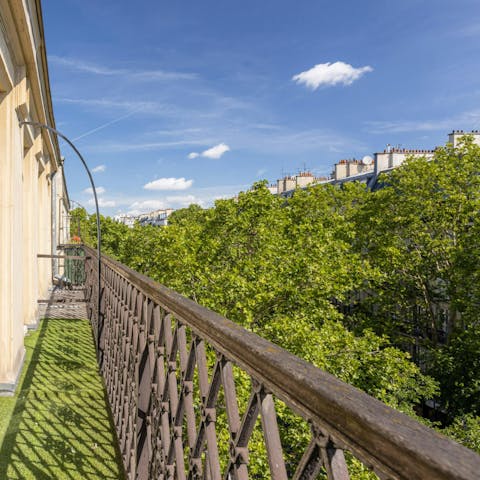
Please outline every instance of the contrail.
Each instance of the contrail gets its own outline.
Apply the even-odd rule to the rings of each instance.
[[[83,134],[73,139],[73,141],[76,141],[92,134],[107,127],[120,121],[132,115],[138,111],[139,111],[141,107],[138,108],[133,110],[128,113],[110,121],[95,128],[86,132]]]

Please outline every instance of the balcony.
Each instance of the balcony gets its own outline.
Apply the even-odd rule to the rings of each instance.
[[[13,411],[1,449],[0,478],[122,478],[122,467],[128,479],[173,478],[244,479],[248,478],[339,479],[356,478],[356,472],[369,469],[383,479],[478,479],[479,456],[254,334],[107,257],[102,257],[100,290],[98,286],[98,261],[95,251],[84,246],[84,259],[70,259],[69,269],[75,267],[85,285],[75,291],[61,291],[50,299],[40,329],[27,339],[30,359],[16,400],[1,400],[0,409]],[[103,379],[98,374],[97,363]]]
[[[27,353],[25,365],[15,398],[0,397],[0,479],[115,479],[122,478],[123,473],[102,380],[98,372],[91,328],[86,316],[85,303],[81,303],[83,290],[55,291],[47,304],[42,306],[44,319],[37,330],[26,337],[25,341]]]

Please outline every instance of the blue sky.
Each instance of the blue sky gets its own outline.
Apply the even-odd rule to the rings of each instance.
[[[51,85],[57,128],[74,141],[94,171],[95,181],[100,190],[101,212],[108,215],[198,204],[209,206],[216,198],[231,196],[264,177],[272,182],[286,173],[294,174],[305,167],[320,176],[330,174],[333,164],[343,158],[360,157],[383,149],[387,143],[412,148],[430,148],[445,142],[451,129],[480,129],[480,2],[476,0],[396,0],[342,1],[304,0],[291,3],[283,0],[203,1],[43,0],[43,9]],[[92,210],[86,175],[69,147],[62,144],[70,197]]]

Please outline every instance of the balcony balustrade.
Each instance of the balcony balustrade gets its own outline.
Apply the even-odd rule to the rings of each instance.
[[[343,479],[355,478],[358,471],[372,470],[380,479],[476,479],[480,470],[480,456],[254,334],[111,259],[102,255],[100,291],[96,251],[84,246],[67,246],[64,254],[64,270],[72,281],[66,288],[54,289],[50,298],[40,302],[41,330],[28,342],[35,343],[13,408],[13,415],[0,448],[0,476],[8,478],[100,478],[123,478],[118,456],[129,479],[244,479],[248,478]],[[97,373],[92,342],[97,346],[97,360],[103,377],[106,396]],[[95,341],[89,335],[88,316]],[[111,420],[117,437],[108,427]]]
[[[221,316],[172,291],[110,258],[102,256],[100,292],[98,288],[98,263],[95,251],[85,246],[87,307],[98,349],[98,359],[104,379],[126,473],[129,479],[177,478],[244,479],[251,477],[253,466],[258,470],[262,464],[272,479],[348,479],[353,457],[384,479],[427,480],[476,479],[480,470],[480,456],[360,391]],[[295,429],[307,425],[311,439],[301,446]],[[284,422],[285,415],[276,415],[280,409],[296,416],[298,422]]]

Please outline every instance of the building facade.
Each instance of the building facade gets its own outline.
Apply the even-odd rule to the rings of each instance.
[[[36,325],[37,319],[37,300],[47,295],[57,265],[50,258],[38,258],[39,254],[55,254],[57,244],[65,243],[69,236],[68,225],[68,214],[69,204],[58,143],[54,135],[47,131],[29,126],[20,126],[20,121],[34,121],[55,127],[49,83],[40,0],[6,0],[0,2],[0,243],[0,392],[14,390],[23,362],[24,352],[24,332],[27,327]]]
[[[352,177],[374,171],[374,165],[363,160],[351,159],[342,159],[334,166],[334,170],[331,177],[335,180],[341,180],[348,177]]]
[[[278,194],[282,194],[296,189],[297,188],[304,188],[310,185],[324,182],[327,179],[324,177],[315,177],[311,172],[303,171],[293,176],[286,176],[281,179],[278,179],[276,185],[271,185],[268,187],[271,193]]]
[[[462,130],[453,130],[448,136],[448,142],[454,146],[455,147],[458,145],[459,139],[465,135],[471,135],[475,144],[480,145],[480,131],[478,130],[473,130],[470,132],[465,132]]]
[[[115,216],[114,220],[127,226],[131,228],[135,225],[136,222],[143,226],[147,225],[158,226],[164,226],[168,225],[168,217],[173,213],[174,209],[170,209],[160,209],[156,210],[146,213],[135,216],[131,215],[124,214]]]
[[[344,159],[335,164],[331,176],[328,178],[323,177],[319,178],[315,178],[311,173],[305,172],[299,174],[295,177],[287,177],[277,180],[277,185],[270,186],[269,189],[272,193],[286,196],[290,196],[296,188],[304,188],[309,185],[316,184],[323,184],[327,183],[340,185],[346,182],[356,181],[366,184],[369,188],[374,189],[378,187],[378,178],[381,173],[385,173],[402,165],[407,158],[424,157],[430,159],[434,157],[435,149],[410,149],[395,147],[388,145],[383,151],[374,153],[373,157],[367,156],[360,160],[356,159]],[[473,142],[480,146],[480,130],[474,130],[470,132],[460,130],[454,130],[448,136],[448,143],[456,147],[461,137],[469,135],[473,138]]]
[[[168,218],[174,210],[172,209],[160,209],[144,214],[138,215],[137,219],[140,225],[165,226],[168,224]]]

